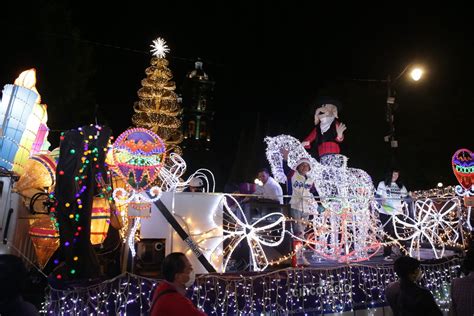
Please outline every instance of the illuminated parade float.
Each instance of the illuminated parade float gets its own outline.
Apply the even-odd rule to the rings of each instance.
[[[5,170],[2,182],[2,196],[9,196],[9,203],[2,201],[2,226],[5,243],[33,262],[40,270],[47,271],[50,284],[42,309],[49,315],[90,314],[144,315],[149,309],[152,290],[160,278],[159,266],[165,255],[174,252],[185,252],[198,276],[193,286],[188,289],[194,303],[210,315],[326,313],[336,313],[364,309],[384,308],[384,286],[396,279],[392,263],[384,261],[380,254],[382,248],[391,245],[408,255],[423,260],[423,285],[430,289],[439,305],[446,310],[449,303],[449,284],[455,275],[473,225],[471,219],[474,193],[474,156],[469,149],[460,149],[452,156],[452,168],[459,183],[457,187],[414,192],[411,200],[400,200],[387,225],[393,226],[394,237],[385,232],[378,215],[382,205],[370,176],[363,170],[349,166],[347,157],[337,152],[318,160],[309,153],[304,143],[290,135],[262,138],[273,178],[282,185],[290,181],[286,169],[295,171],[303,161],[309,166],[305,179],[312,179],[318,196],[301,195],[297,202],[274,204],[256,203],[256,207],[265,210],[255,217],[242,195],[216,192],[212,167],[200,169],[185,177],[187,167],[179,145],[184,138],[180,125],[181,109],[165,55],[169,49],[160,37],[152,45],[153,56],[142,83],[132,120],[136,127],[127,129],[114,140],[108,127],[95,124],[79,127],[62,133],[60,148],[49,151],[46,108],[34,86],[35,70],[22,73],[15,83],[4,87],[0,111],[1,133],[0,165]],[[103,280],[101,260],[111,253],[116,253],[117,277]],[[107,249],[112,231],[115,235],[115,247]],[[300,202],[300,217],[295,217],[292,208]],[[198,192],[188,190],[196,183],[200,186]],[[304,265],[294,259],[302,255]],[[301,234],[296,232],[297,227],[303,227]]]

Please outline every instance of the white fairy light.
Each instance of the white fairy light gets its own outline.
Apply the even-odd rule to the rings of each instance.
[[[132,257],[135,257],[136,253],[135,247],[134,242],[135,244],[135,235],[140,223],[140,218],[136,218],[135,217],[133,226],[128,237],[128,245],[131,252]]]
[[[164,58],[169,51],[169,49],[167,45],[165,40],[161,38],[157,38],[156,40],[153,40],[153,44],[149,46],[152,47],[151,51],[153,55],[159,58]]]
[[[425,198],[449,198],[455,195],[455,188],[451,186],[446,186],[448,187],[430,189],[428,190],[412,191],[411,195],[414,199]]]
[[[148,191],[152,198],[150,198],[141,192],[138,192],[133,189],[127,191],[122,188],[115,188],[112,195],[114,199],[119,205],[128,204],[132,202],[135,203],[151,203],[157,201],[161,196],[162,192],[159,187],[153,186]]]
[[[474,184],[473,184],[470,189],[464,189],[461,185],[457,185],[455,188],[455,193],[460,196],[466,198],[474,196]],[[472,206],[467,206],[467,214],[465,219],[467,227],[469,231],[473,231],[473,227],[471,223],[471,218]]]
[[[255,274],[242,274],[238,277],[233,274],[208,274],[198,275],[191,293],[191,299],[197,307],[208,313],[217,315],[226,314],[265,314],[286,315],[297,311],[320,314],[329,313],[352,312],[356,309],[365,308],[371,312],[375,305],[386,305],[384,291],[388,283],[397,280],[392,265],[365,265],[358,264],[322,268],[286,269]],[[127,273],[125,273],[112,279],[83,288],[77,288],[64,290],[48,287],[45,300],[42,304],[41,313],[53,315],[63,315],[83,313],[87,315],[130,314],[137,315],[147,313],[152,302],[153,292],[159,280]],[[425,276],[421,281],[421,285],[429,289],[442,311],[448,311],[450,302],[449,286],[453,278],[457,277],[457,270],[461,259],[455,258],[442,263],[421,264],[421,270]]]

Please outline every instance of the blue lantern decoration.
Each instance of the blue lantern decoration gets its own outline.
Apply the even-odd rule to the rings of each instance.
[[[28,119],[33,109],[34,104],[39,95],[32,90],[21,86],[8,84],[4,86],[0,108],[0,166],[13,171],[15,157],[18,151],[21,150],[21,138],[27,126]]]

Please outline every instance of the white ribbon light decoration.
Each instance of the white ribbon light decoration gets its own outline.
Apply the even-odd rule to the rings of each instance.
[[[393,215],[392,219],[396,236],[399,241],[410,241],[409,256],[417,256],[420,260],[420,253],[421,243],[425,241],[429,243],[436,259],[443,257],[445,250],[445,244],[452,244],[456,243],[460,235],[456,228],[459,223],[459,219],[457,210],[459,209],[459,199],[453,198],[443,204],[439,211],[432,199],[417,200],[415,203],[415,220],[405,215]],[[442,249],[438,251],[437,247]]]
[[[225,270],[230,259],[237,246],[245,239],[250,249],[250,254],[254,271],[262,271],[266,269],[269,263],[262,245],[270,247],[275,247],[281,244],[284,240],[285,228],[285,218],[283,214],[276,212],[265,215],[253,223],[249,223],[241,207],[235,198],[228,194],[224,194],[224,196],[234,201],[237,208],[241,215],[241,219],[233,212],[227,202],[227,198],[224,198],[224,207],[231,219],[224,224],[223,232],[227,234],[223,238],[222,242],[230,238],[230,243],[224,251],[226,255],[223,268]],[[263,226],[259,226],[260,223],[270,217],[278,217],[271,223]]]

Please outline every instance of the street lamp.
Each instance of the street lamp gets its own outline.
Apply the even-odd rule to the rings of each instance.
[[[384,137],[385,142],[389,142],[392,149],[392,159],[395,159],[393,151],[396,148],[398,148],[398,142],[395,137],[395,126],[394,121],[395,103],[395,99],[394,84],[410,69],[410,78],[414,81],[419,81],[423,74],[423,69],[412,64],[408,64],[399,75],[392,80],[390,75],[387,76],[387,80],[384,81],[387,83],[387,90],[386,113],[386,120],[389,126],[389,134]]]
[[[389,131],[388,135],[384,137],[385,142],[390,143],[392,164],[396,163],[395,162],[395,149],[398,148],[398,142],[395,137],[395,133],[394,114],[396,108],[395,97],[395,93],[394,88],[399,79],[409,71],[409,78],[413,81],[419,81],[422,77],[424,73],[423,68],[410,63],[393,79],[389,74],[386,79],[345,79],[343,78],[340,80],[347,81],[368,82],[385,83],[387,87],[386,112],[386,120],[389,126]]]

